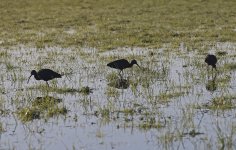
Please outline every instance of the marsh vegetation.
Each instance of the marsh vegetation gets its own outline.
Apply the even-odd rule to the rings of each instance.
[[[118,1],[114,0],[79,0],[43,1],[10,0],[12,1],[2,0],[0,4],[0,78],[1,82],[0,91],[0,132],[1,136],[0,149],[136,149],[235,149],[236,131],[236,118],[235,72],[236,64],[235,60],[236,52],[236,22],[235,15],[236,2],[232,0],[225,1],[221,0],[147,0],[143,1],[139,0]],[[62,78],[51,80],[49,87],[42,81],[31,80],[27,85],[28,78],[32,69],[38,70],[43,68],[49,68],[63,75]],[[124,70],[120,79],[119,72],[106,66],[110,61],[123,58],[130,61],[136,59],[141,68],[135,66]],[[216,54],[218,61],[217,66],[218,72],[207,67],[204,60],[208,53]]]

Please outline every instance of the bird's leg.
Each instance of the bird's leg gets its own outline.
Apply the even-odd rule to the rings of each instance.
[[[213,75],[213,66],[211,70],[211,75]]]
[[[49,85],[47,81],[46,82],[46,83],[49,88]]]
[[[216,67],[215,68],[216,73],[217,75],[218,71]]]
[[[212,76],[211,77],[212,78],[212,81],[214,79],[214,73],[212,72]],[[213,70],[212,70],[213,71]]]
[[[213,82],[213,89],[216,89],[217,87],[216,83],[215,80],[216,82],[217,73],[217,71],[212,80]]]
[[[121,69],[118,74],[119,74],[120,77],[121,75]]]
[[[121,77],[121,81],[123,78],[123,70],[121,70],[121,74],[122,72]]]
[[[207,65],[207,75],[209,81],[209,65]]]
[[[119,75],[122,80],[122,76],[123,72],[124,71],[120,70]]]

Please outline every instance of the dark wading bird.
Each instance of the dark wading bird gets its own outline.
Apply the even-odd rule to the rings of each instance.
[[[209,65],[212,66],[212,70],[213,72],[213,68],[217,71],[216,67],[217,59],[215,55],[208,54],[206,58],[205,57],[205,61],[208,65],[209,67]]]
[[[28,77],[28,82],[26,83],[29,83],[29,81],[32,75],[34,76],[36,80],[42,80],[46,81],[46,82],[49,87],[49,85],[47,81],[51,80],[55,78],[61,78],[61,75],[57,73],[52,70],[48,69],[42,69],[37,72],[34,70],[31,71],[31,74],[29,78]]]
[[[123,74],[123,69],[129,68],[133,66],[135,63],[140,69],[140,66],[138,65],[136,60],[132,60],[130,64],[126,59],[118,59],[120,60],[116,60],[107,64],[107,66],[112,67],[110,68],[114,68],[120,70],[119,75],[122,71]]]

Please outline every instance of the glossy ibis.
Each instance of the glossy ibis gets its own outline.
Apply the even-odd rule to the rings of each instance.
[[[209,65],[212,66],[212,71],[214,67],[215,70],[217,70],[216,67],[217,59],[215,55],[208,54],[206,58],[205,57],[205,61],[208,65],[209,67]]]
[[[119,75],[122,71],[123,73],[123,69],[129,68],[133,66],[135,63],[140,69],[140,66],[138,65],[136,60],[132,60],[130,64],[126,59],[118,59],[120,60],[116,60],[107,64],[107,66],[112,67],[110,68],[114,68],[120,70]]]
[[[34,75],[35,79],[38,80],[42,80],[46,81],[46,82],[49,87],[49,85],[47,81],[51,80],[55,78],[61,78],[61,75],[57,73],[52,70],[48,69],[42,69],[37,72],[34,70],[31,71],[31,74],[29,78],[28,77],[28,82],[26,83],[29,83],[29,81],[32,75]]]

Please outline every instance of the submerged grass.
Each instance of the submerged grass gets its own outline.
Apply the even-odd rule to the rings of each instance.
[[[39,119],[41,118],[40,115],[40,110],[36,109],[38,108],[25,107],[27,108],[23,108],[18,111],[17,114],[19,118],[22,122],[26,122],[31,121],[35,119]]]
[[[169,93],[163,92],[165,93],[160,93],[158,97],[159,100],[164,101],[169,101],[170,99],[179,97],[184,95],[186,93],[182,92],[175,92]]]
[[[109,97],[116,97],[120,96],[120,95],[119,91],[115,88],[111,87],[107,87],[106,91],[106,95]]]
[[[2,123],[0,121],[0,133],[1,133],[5,132],[5,128],[4,128]]]
[[[55,87],[57,86],[49,87],[45,86],[47,85],[41,84],[43,85],[39,85],[28,88],[31,89],[39,89],[45,92],[55,92],[60,94],[71,93],[71,94],[76,93],[80,93],[84,95],[90,95],[88,94],[92,93],[92,91],[93,89],[87,86],[79,88],[75,88],[61,87]]]
[[[63,100],[54,98],[54,97],[47,96],[45,97],[37,97],[33,102],[32,100],[31,106],[25,107],[22,108],[17,111],[18,117],[24,122],[32,121],[32,120],[36,119],[40,119],[42,118],[47,119],[56,115],[64,115],[69,111],[63,106],[58,106],[58,104]]]
[[[165,121],[158,121],[160,120],[156,121],[156,119],[151,117],[141,123],[139,124],[139,128],[147,130],[150,129],[155,128],[159,129],[160,128],[164,128],[166,123]]]
[[[227,110],[236,108],[236,104],[235,101],[236,97],[235,95],[228,95],[224,96],[221,96],[213,98],[209,103],[204,104],[196,106],[194,107],[200,109],[204,108],[202,109],[218,110]]]

